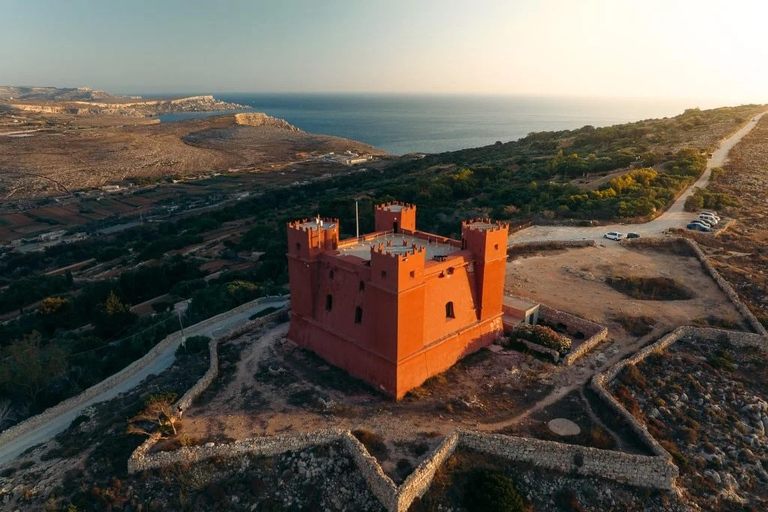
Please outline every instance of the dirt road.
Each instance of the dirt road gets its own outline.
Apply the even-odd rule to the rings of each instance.
[[[756,126],[763,113],[755,117],[748,122],[737,132],[720,142],[718,149],[714,151],[708,161],[706,169],[700,178],[680,196],[678,200],[665,212],[657,218],[644,224],[616,224],[594,227],[552,226],[533,226],[510,235],[509,244],[548,240],[565,240],[602,239],[605,232],[616,231],[624,233],[633,232],[645,237],[650,236],[661,236],[668,228],[684,228],[689,221],[695,218],[695,214],[683,211],[686,199],[692,195],[696,188],[705,188],[709,182],[712,168],[723,166],[727,159],[730,149],[734,146],[748,133]]]
[[[73,420],[85,409],[93,404],[105,401],[133,388],[151,374],[158,374],[170,366],[174,360],[179,341],[170,345],[139,371],[123,380],[91,399],[60,414],[49,421],[11,440],[0,447],[0,465],[11,461],[28,448],[49,440],[68,427]],[[213,324],[197,328],[193,326],[185,330],[186,337],[201,335],[216,338],[222,337],[248,322],[250,316],[269,307],[281,307],[287,302],[283,300],[278,302],[272,301],[261,302],[246,310],[221,320]]]

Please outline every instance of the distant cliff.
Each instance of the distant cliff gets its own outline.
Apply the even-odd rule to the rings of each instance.
[[[40,113],[94,115],[103,114],[133,116],[139,117],[180,112],[197,112],[227,110],[250,110],[247,106],[217,100],[211,95],[205,95],[180,98],[147,100],[135,97],[114,96],[102,91],[95,91],[88,88],[64,89],[41,87],[0,87],[0,101],[7,101],[10,107],[23,111]]]
[[[235,115],[235,123],[239,125],[256,126],[267,126],[281,128],[295,132],[300,132],[301,130],[282,119],[273,117],[263,113],[240,113]]]

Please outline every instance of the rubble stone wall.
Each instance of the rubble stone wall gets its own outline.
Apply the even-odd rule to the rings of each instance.
[[[435,450],[432,455],[422,462],[409,476],[398,489],[397,512],[407,512],[410,506],[417,497],[421,497],[429,488],[436,472],[449,457],[453,454],[458,443],[459,437],[458,433],[453,433],[444,440]]]
[[[67,399],[37,415],[31,417],[0,433],[0,446],[40,426],[49,422],[54,418],[72,409],[80,406],[141,371],[161,353],[180,341],[181,337],[180,331],[169,335],[151,349],[141,358],[135,361],[125,368],[73,397]],[[260,298],[205,320],[187,328],[192,329],[203,328],[247,310],[261,303],[286,300],[282,297],[274,298]]]
[[[482,434],[466,431],[461,431],[459,445],[472,450],[502,457],[511,461],[527,463],[540,468],[568,473],[601,477],[641,487],[672,490],[679,470],[666,458],[657,456],[646,456],[540,440],[495,434]]]

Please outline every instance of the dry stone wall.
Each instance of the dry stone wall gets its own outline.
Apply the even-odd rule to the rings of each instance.
[[[385,508],[390,512],[398,512],[398,504],[397,487],[391,479],[384,472],[377,460],[369,454],[367,450],[364,446],[351,432],[347,431],[343,437],[344,444],[358,468],[362,476],[367,483],[371,491],[380,501]]]
[[[32,430],[50,422],[54,418],[84,404],[123,381],[133,376],[143,369],[161,353],[180,341],[182,335],[177,332],[166,337],[151,349],[141,358],[135,361],[119,372],[105,379],[75,396],[65,400],[41,413],[26,420],[0,433],[0,445],[7,443]],[[189,330],[201,329],[249,309],[261,303],[286,300],[283,296],[282,297],[261,298],[244,304],[224,313],[215,316],[189,327]]]
[[[657,456],[646,456],[527,438],[462,431],[460,435],[460,446],[484,453],[495,455],[511,461],[527,463],[540,468],[562,472],[601,477],[641,487],[672,490],[679,470],[666,458]]]
[[[312,432],[247,439],[224,444],[210,443],[203,446],[189,447],[184,447],[171,452],[148,453],[151,445],[146,443],[139,447],[133,454],[128,462],[128,472],[133,473],[146,470],[166,467],[177,464],[186,463],[194,463],[214,457],[229,458],[244,454],[271,456],[278,455],[285,452],[300,451],[315,446],[328,444],[341,440],[344,432],[340,430],[329,429]],[[156,434],[151,440],[157,441],[158,437]]]
[[[429,488],[437,471],[448,458],[454,453],[459,441],[459,437],[458,433],[453,433],[447,437],[435,450],[430,457],[423,461],[403,483],[398,489],[397,512],[407,512],[410,506],[417,497],[421,497]]]
[[[622,241],[622,244],[633,246],[654,246],[671,245],[677,243],[681,243],[685,245],[700,262],[707,272],[729,298],[737,309],[745,318],[756,333],[763,336],[768,336],[768,332],[744,303],[728,281],[724,279],[714,267],[699,245],[693,240],[683,237],[661,238],[656,237],[654,238],[641,238]]]
[[[608,337],[608,328],[603,325],[551,307],[543,304],[539,304],[539,319],[551,325],[561,324],[566,326],[567,331],[572,335],[582,333],[586,339],[573,348],[567,355],[562,358],[563,364],[570,365],[590,351]],[[529,349],[549,356],[557,363],[560,359],[560,354],[555,350],[525,341],[520,340]],[[509,295],[515,298],[523,300],[530,300],[523,297]]]

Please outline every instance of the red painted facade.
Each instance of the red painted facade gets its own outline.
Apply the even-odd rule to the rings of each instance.
[[[399,399],[430,377],[446,370],[462,357],[490,343],[502,333],[502,301],[505,271],[508,225],[479,220],[462,223],[462,241],[416,231],[416,208],[412,205],[393,203],[375,207],[375,233],[340,241],[338,219],[317,219],[288,223],[288,254],[291,300],[290,339],[387,394]]]

